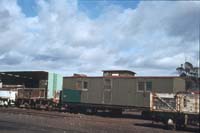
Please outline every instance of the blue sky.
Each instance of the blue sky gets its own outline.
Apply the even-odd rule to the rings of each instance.
[[[18,5],[20,6],[24,14],[29,17],[33,17],[37,15],[37,10],[38,10],[36,1],[34,0],[17,0]]]
[[[125,69],[135,71],[138,76],[159,75],[176,75],[175,69],[186,60],[197,66],[199,62],[199,28],[198,30],[199,23],[200,1],[146,1],[124,0],[32,0],[0,0],[0,70],[5,71],[12,70],[43,70],[57,72],[63,75],[71,75],[74,73],[81,73],[91,75],[102,75],[101,70],[112,69]]]
[[[122,8],[129,8],[133,9],[136,8],[139,2],[139,0],[78,0],[78,6],[79,10],[86,12],[89,17],[94,18],[98,17],[101,13],[105,7],[115,5],[113,6],[118,6]],[[18,5],[22,8],[23,13],[28,17],[32,17],[37,16],[37,13],[39,9],[37,6],[36,0],[17,0]]]
[[[115,5],[113,6],[118,6],[122,8],[129,8],[133,9],[136,8],[139,2],[139,0],[123,0],[125,1],[119,0],[80,0],[78,1],[79,9],[87,13],[90,17],[94,18],[99,16],[99,15],[103,10],[105,7]]]

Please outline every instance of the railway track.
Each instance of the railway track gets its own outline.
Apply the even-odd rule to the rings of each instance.
[[[33,116],[37,116],[51,118],[68,118],[79,119],[83,119],[85,121],[93,121],[93,119],[96,119],[95,117],[99,117],[97,119],[96,122],[100,123],[104,123],[108,120],[104,118],[106,117],[103,117],[94,116],[88,117],[87,115],[87,117],[83,114],[79,114],[65,113],[53,111],[51,113],[50,111],[38,110],[17,108],[0,108],[0,113],[3,112],[1,113],[14,114],[19,114]],[[111,122],[114,121],[112,122],[119,121],[120,123],[121,119],[122,118],[117,118],[107,117]],[[131,121],[131,118],[130,119]]]
[[[11,108],[0,108],[0,112],[5,113],[17,114],[30,115],[38,116],[47,117],[55,118],[58,117],[58,118],[63,117],[63,118],[66,117],[75,117],[77,116],[72,116],[66,113],[54,112],[56,111],[52,112],[42,110],[38,111],[38,110],[27,109]]]

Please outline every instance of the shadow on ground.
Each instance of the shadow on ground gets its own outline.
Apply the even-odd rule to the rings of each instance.
[[[140,113],[135,114],[131,114],[125,113],[119,115],[115,115],[110,113],[104,112],[99,112],[94,114],[90,113],[79,113],[81,114],[93,116],[107,117],[110,118],[120,118],[135,119],[140,119],[147,120],[149,119],[144,119],[141,115]]]
[[[2,132],[6,132],[6,133],[10,131],[15,131],[16,133],[20,132],[19,133],[26,131],[24,132],[30,133],[34,132],[41,133],[46,133],[57,132],[55,133],[59,132],[66,133],[64,132],[69,133],[67,132],[72,133],[82,133],[82,132],[74,130],[69,130],[60,128],[50,127],[43,126],[39,125],[31,124],[27,122],[28,123],[12,122],[13,121],[0,120],[0,133]]]
[[[133,125],[137,126],[141,126],[144,127],[155,128],[169,130],[164,124],[154,123],[137,123]],[[188,127],[184,128],[180,130],[177,131],[180,131],[195,132],[199,133],[199,127]]]

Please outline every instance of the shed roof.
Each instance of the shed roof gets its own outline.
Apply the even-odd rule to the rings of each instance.
[[[103,72],[124,72],[128,73],[137,74],[135,72],[128,70],[103,70]]]
[[[8,76],[17,78],[32,79],[40,80],[44,80],[48,78],[48,72],[44,71],[0,71],[0,77],[6,77]]]

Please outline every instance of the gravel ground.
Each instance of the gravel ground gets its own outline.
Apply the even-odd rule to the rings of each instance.
[[[34,132],[41,133],[121,133],[145,132],[152,133],[156,132],[161,133],[165,133],[170,132],[175,133],[186,132],[184,133],[194,132],[198,132],[199,129],[195,128],[188,128],[184,130],[180,131],[174,131],[166,130],[163,124],[159,123],[154,124],[153,125],[151,121],[141,119],[139,113],[137,113],[125,114],[117,118],[112,117],[88,115],[80,114],[74,114],[66,113],[66,117],[55,118],[55,117],[49,117],[37,116],[21,114],[16,114],[0,112],[0,133],[36,133]],[[53,112],[52,115],[53,116],[53,114],[57,114],[60,112]]]

